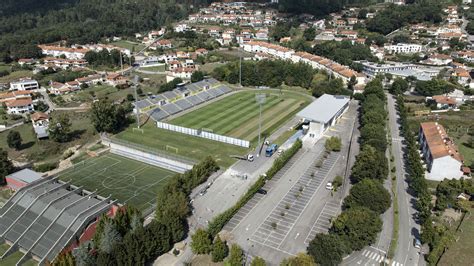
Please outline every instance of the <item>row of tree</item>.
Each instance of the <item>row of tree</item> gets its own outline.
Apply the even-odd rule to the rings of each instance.
[[[439,258],[442,254],[449,243],[453,240],[452,236],[447,228],[441,224],[435,223],[431,213],[433,207],[431,203],[431,197],[425,177],[425,172],[419,156],[419,150],[416,138],[417,129],[411,129],[408,120],[408,111],[404,103],[404,97],[400,94],[397,98],[397,106],[400,119],[400,123],[406,146],[405,159],[405,168],[408,173],[408,182],[410,190],[416,195],[417,199],[416,204],[416,208],[418,212],[418,219],[421,226],[421,242],[429,245],[430,249],[430,253],[425,257],[430,264],[436,264]]]
[[[328,58],[333,60],[343,65],[349,66],[354,69],[358,71],[362,71],[360,64],[354,63],[354,61],[363,60],[373,61],[377,61],[377,59],[371,52],[368,45],[362,44],[357,43],[353,44],[349,41],[336,42],[338,41],[327,41],[315,45],[310,52],[314,54]]]
[[[88,64],[95,67],[100,66],[104,66],[113,68],[114,67],[118,67],[127,64],[131,65],[135,62],[133,57],[130,58],[126,55],[115,49],[109,51],[106,49],[97,52],[95,51],[88,51],[85,55],[84,59],[88,62]]]
[[[343,201],[343,211],[333,222],[328,234],[317,234],[308,247],[307,252],[319,265],[338,265],[342,260],[343,256],[355,250],[359,250],[375,242],[378,233],[382,230],[382,222],[379,215],[383,213],[391,206],[391,195],[383,185],[388,173],[387,159],[385,158],[386,140],[385,130],[387,114],[385,110],[385,96],[380,79],[375,79],[367,85],[362,98],[361,109],[361,138],[362,147],[352,169],[351,179],[354,184],[350,190],[349,194]],[[374,130],[381,130],[381,133],[375,133]]]
[[[289,86],[299,86],[305,88],[310,88],[313,77],[316,72],[311,66],[303,63],[291,63],[287,61],[279,60],[263,60],[258,62],[252,61],[248,61],[242,62],[242,67],[241,71],[242,75],[242,86],[265,86],[276,87],[282,85],[283,83]],[[239,62],[232,62],[214,69],[212,76],[221,81],[225,81],[234,84],[239,83],[239,75],[240,73]]]

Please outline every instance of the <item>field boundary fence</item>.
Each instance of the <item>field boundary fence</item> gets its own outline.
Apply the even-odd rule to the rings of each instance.
[[[191,169],[196,162],[187,158],[178,155],[174,155],[158,150],[154,149],[141,145],[123,140],[118,139],[110,138],[104,135],[101,136],[103,146],[104,145],[110,147],[110,152],[115,154],[156,166],[176,172],[181,173]]]
[[[248,141],[226,136],[213,133],[201,130],[189,128],[184,127],[162,122],[156,122],[158,128],[167,130],[184,134],[211,140],[220,142],[246,148],[250,148],[250,142]]]

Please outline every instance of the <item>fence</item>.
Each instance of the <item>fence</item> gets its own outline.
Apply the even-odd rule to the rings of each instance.
[[[196,162],[180,156],[167,154],[163,152],[156,150],[151,149],[147,147],[126,141],[122,140],[115,139],[111,139],[105,136],[101,136],[102,138],[102,143],[110,148],[110,152],[119,155],[153,165],[163,168],[168,169],[175,172],[182,173],[186,171],[191,169]]]
[[[193,136],[199,137],[216,141],[229,144],[247,148],[251,147],[250,146],[250,142],[245,140],[229,137],[208,132],[205,131],[188,128],[161,122],[157,122],[157,126],[158,128],[172,131]]]

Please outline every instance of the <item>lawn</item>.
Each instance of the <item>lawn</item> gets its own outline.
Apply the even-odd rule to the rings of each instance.
[[[21,265],[24,266],[37,266],[38,264],[38,262],[32,259],[26,261]]]
[[[140,67],[140,70],[156,72],[163,72],[167,69],[165,69],[165,64],[161,64],[163,65],[152,66],[148,66]]]
[[[0,256],[2,255],[7,251],[10,246],[7,244],[0,244]]]
[[[77,145],[83,145],[94,139],[98,139],[99,137],[91,125],[89,117],[87,113],[64,111],[54,111],[57,112],[65,112],[68,114],[72,124],[71,128],[74,136],[70,142],[66,143],[58,143],[48,139],[44,140],[38,140],[33,130],[31,123],[25,124],[0,133],[0,147],[8,151],[9,157],[15,160],[23,162],[31,161],[34,162],[56,162],[61,158],[64,151],[70,147]],[[12,130],[18,131],[20,133],[22,140],[22,147],[18,150],[12,149],[7,146],[7,135]]]
[[[21,259],[24,254],[22,252],[18,251],[16,251],[8,256],[4,259],[0,261],[0,264],[4,266],[15,266],[17,262]]]
[[[451,244],[447,251],[443,255],[438,265],[449,265],[464,266],[472,265],[473,260],[474,246],[474,218],[473,214],[474,208],[470,208],[470,213],[468,212],[460,227],[459,231],[455,235],[457,241]]]
[[[143,210],[148,208],[155,204],[157,190],[169,179],[176,174],[168,170],[153,166],[113,154],[107,154],[102,156],[93,158],[80,162],[73,167],[59,174],[59,178],[65,181],[71,180],[71,183],[77,186],[83,186],[86,190],[93,191],[97,190],[97,194],[106,197],[110,195],[120,203],[125,204],[129,204]]]
[[[193,112],[184,115],[169,122],[173,124],[196,129],[204,129],[219,134],[247,140],[252,142],[258,138],[259,119],[259,106],[255,99],[256,91],[243,91],[203,107]],[[262,132],[269,134],[280,126],[289,119],[297,112],[309,103],[309,99],[297,94],[285,92],[282,96],[276,91],[265,90],[258,92],[266,94],[266,100],[262,108]]]
[[[232,145],[213,141],[197,137],[190,136],[183,134],[157,128],[154,122],[150,121],[142,127],[143,133],[136,131],[131,127],[115,136],[115,138],[135,143],[173,155],[177,154],[177,155],[186,157],[198,161],[210,155],[217,161],[219,165],[226,168],[233,164],[237,160],[228,155],[244,155],[247,151],[247,149]]]
[[[28,70],[23,70],[19,71],[12,72],[8,75],[3,77],[0,77],[0,83],[9,83],[13,81],[17,80],[21,78],[30,77],[33,75],[33,72]]]
[[[142,49],[146,47],[142,44],[130,41],[125,40],[122,40],[118,41],[110,43],[112,45],[123,48],[128,49],[133,52],[138,52],[142,50]]]

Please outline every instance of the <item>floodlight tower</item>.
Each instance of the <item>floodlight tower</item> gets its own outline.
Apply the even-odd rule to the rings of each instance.
[[[138,75],[135,75],[132,82],[133,82],[134,91],[135,97],[135,104],[136,114],[137,124],[137,128],[140,129],[140,114],[137,103],[138,103],[137,87],[138,85],[139,79]]]
[[[259,105],[259,128],[258,141],[258,145],[257,147],[259,148],[261,144],[261,132],[262,114],[262,105],[265,103],[266,99],[266,95],[262,93],[258,94],[256,94],[256,101]],[[257,154],[257,157],[259,157],[260,153],[259,151]]]

